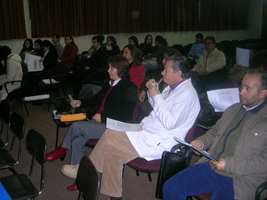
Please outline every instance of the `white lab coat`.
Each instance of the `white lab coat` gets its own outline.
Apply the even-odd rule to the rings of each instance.
[[[22,80],[23,75],[21,63],[21,57],[17,54],[11,54],[8,56],[7,63],[7,73],[0,76],[0,85],[2,85],[3,86],[1,90],[0,91],[0,102],[5,99],[6,99],[7,95],[7,93],[4,87],[4,83],[10,81],[18,80]],[[10,92],[18,88],[20,88],[21,84],[21,83],[18,82],[13,84],[8,84],[7,87],[8,91]]]
[[[197,117],[200,110],[200,106],[198,97],[196,92],[191,82],[191,78],[183,82],[170,92],[170,86],[166,87],[161,94],[156,95],[153,99],[149,96],[149,101],[153,108],[149,116],[144,118],[141,123],[142,131],[136,132],[126,132],[127,135],[132,144],[140,156],[148,160],[159,159],[164,151],[170,151],[173,146],[178,143],[172,138],[175,136],[183,141],[187,133],[194,123]]]

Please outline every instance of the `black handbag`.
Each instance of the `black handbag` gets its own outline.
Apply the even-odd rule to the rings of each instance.
[[[175,152],[177,149],[176,145],[172,150],[171,152],[166,152],[168,151],[163,152],[161,162],[160,170],[158,174],[157,184],[156,191],[156,195],[155,193],[156,198],[161,199],[163,198],[163,186],[166,181],[170,178],[176,174],[189,166],[192,155],[192,151],[189,149],[185,150],[184,153],[180,152]]]

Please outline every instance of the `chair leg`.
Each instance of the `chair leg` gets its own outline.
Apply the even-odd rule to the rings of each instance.
[[[139,176],[139,172],[140,171],[136,170],[136,175]]]
[[[28,116],[29,116],[29,113],[25,102],[23,102],[25,108]]]
[[[78,200],[82,200],[83,196],[83,194],[80,190],[78,197]]]
[[[55,149],[57,149],[58,143],[58,136],[59,130],[59,126],[57,125],[56,138]]]
[[[152,178],[150,173],[148,173],[148,176],[149,182],[152,182]]]

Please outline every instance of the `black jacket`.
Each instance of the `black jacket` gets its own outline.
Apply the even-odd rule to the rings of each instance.
[[[127,79],[123,79],[113,87],[109,93],[106,98],[104,109],[105,110],[101,112],[101,121],[102,123],[106,123],[106,119],[107,117],[113,119],[126,122],[129,121],[133,120],[133,112],[138,100],[137,88],[134,83]],[[97,95],[90,99],[84,100],[81,101],[81,106],[84,107],[93,107],[96,112],[99,108],[106,94],[110,87],[109,83],[105,83],[107,84],[104,84],[101,90]]]
[[[94,52],[92,56],[86,60],[86,65],[90,67],[90,70],[100,69],[105,68],[107,68],[107,65],[108,53],[105,46],[101,46],[96,52]]]

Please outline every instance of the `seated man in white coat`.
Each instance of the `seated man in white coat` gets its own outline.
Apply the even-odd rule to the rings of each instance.
[[[110,197],[111,200],[116,199],[122,199],[122,173],[123,165],[136,158],[141,157],[149,160],[161,158],[163,151],[170,151],[175,144],[174,136],[184,140],[187,133],[194,123],[198,115],[200,108],[198,96],[191,82],[190,73],[190,67],[185,58],[173,56],[167,59],[164,71],[162,73],[164,82],[170,85],[165,88],[161,94],[158,89],[155,80],[149,80],[146,85],[148,89],[149,102],[153,108],[149,116],[144,118],[141,123],[142,130],[138,132],[120,132],[107,129],[92,152],[89,157],[97,168],[98,172],[102,173],[101,193]],[[61,170],[64,175],[71,178],[76,178],[79,165],[64,165]]]

